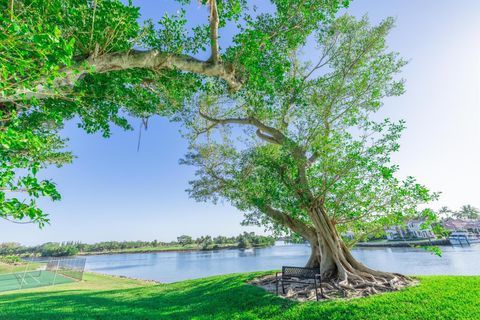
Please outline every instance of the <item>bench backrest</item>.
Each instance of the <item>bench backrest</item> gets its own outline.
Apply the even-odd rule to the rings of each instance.
[[[307,268],[299,267],[283,266],[282,269],[282,277],[292,277],[306,279],[314,279],[315,275],[320,273],[320,269],[318,268]]]

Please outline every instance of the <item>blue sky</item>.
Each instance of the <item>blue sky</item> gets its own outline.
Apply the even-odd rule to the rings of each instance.
[[[0,220],[0,242],[17,241],[26,244],[36,244],[48,241],[77,240],[87,242],[110,240],[173,240],[179,235],[235,235],[245,230],[262,231],[262,229],[241,227],[242,214],[228,205],[215,205],[194,202],[184,191],[193,177],[194,168],[179,165],[178,161],[186,152],[186,142],[179,136],[179,126],[160,118],[150,120],[148,131],[142,133],[141,150],[136,152],[138,132],[125,132],[115,129],[110,140],[97,135],[88,135],[76,127],[75,121],[68,123],[63,133],[70,138],[70,148],[78,157],[73,164],[60,169],[50,168],[46,174],[57,183],[64,200],[56,203],[42,202],[44,208],[51,213],[51,224],[40,230],[32,225],[15,225]],[[407,81],[407,92],[404,96],[387,100],[380,116],[407,120],[407,129],[402,138],[400,151],[393,160],[400,165],[400,176],[412,175],[432,189],[443,192],[440,201],[432,205],[435,209],[445,204],[454,209],[467,202],[480,208],[480,171],[478,164],[480,157],[480,1],[474,0],[449,1],[445,0],[355,0],[347,11],[356,16],[367,14],[374,23],[388,16],[395,16],[397,23],[388,40],[389,46],[411,61],[402,75]],[[177,8],[172,1],[136,0],[134,4],[140,6],[143,16],[157,19],[167,11],[174,12]],[[193,2],[188,17],[193,24],[207,19],[207,10]],[[222,43],[227,44],[233,30],[223,30]],[[314,58],[314,52],[304,52]],[[138,128],[138,119],[132,122]]]

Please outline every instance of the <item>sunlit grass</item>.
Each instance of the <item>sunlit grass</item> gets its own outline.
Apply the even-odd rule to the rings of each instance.
[[[297,303],[280,298],[244,282],[262,273],[251,273],[219,276],[168,284],[153,284],[130,279],[124,279],[87,273],[83,282],[0,294],[0,319],[388,319],[480,319],[480,277],[444,276],[418,277],[421,281],[420,285],[398,292],[347,301],[340,301]]]
[[[6,273],[21,272],[25,271],[27,268],[27,271],[31,271],[36,269],[42,266],[42,264],[40,263],[30,263],[25,262],[17,264],[9,264],[1,262],[0,263],[0,274]]]

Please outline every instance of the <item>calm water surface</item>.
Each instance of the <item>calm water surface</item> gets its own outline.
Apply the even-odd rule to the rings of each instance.
[[[86,268],[88,270],[102,273],[154,280],[165,282],[174,282],[183,280],[230,273],[280,269],[282,265],[303,266],[309,257],[310,249],[307,245],[280,245],[267,248],[243,250],[229,250],[182,252],[170,252],[135,254],[121,254],[88,256]],[[442,258],[422,249],[404,248],[359,248],[353,250],[353,255],[358,259],[371,267],[382,270],[414,275],[480,275],[480,244],[476,244],[469,247],[442,247],[443,253]]]

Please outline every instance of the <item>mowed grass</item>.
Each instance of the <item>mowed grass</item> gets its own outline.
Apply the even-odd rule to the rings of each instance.
[[[219,276],[168,284],[155,284],[129,279],[124,279],[87,273],[83,282],[0,294],[0,319],[229,319],[396,319],[480,319],[480,277],[444,276],[419,277],[420,285],[398,292],[351,300],[301,303],[285,300],[256,287],[246,284],[246,281],[264,273],[250,273]]]
[[[27,267],[27,271],[30,271],[35,270],[45,264],[37,263],[31,263],[25,264],[27,263],[13,264],[9,264],[1,262],[0,263],[0,274],[18,272],[24,272]]]

